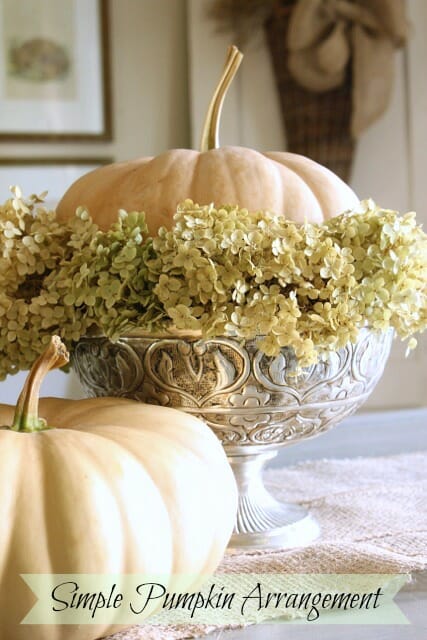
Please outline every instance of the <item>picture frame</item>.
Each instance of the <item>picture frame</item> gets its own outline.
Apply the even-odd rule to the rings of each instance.
[[[81,176],[103,165],[113,162],[113,158],[107,157],[59,157],[53,158],[42,157],[38,158],[0,158],[0,203],[11,197],[10,186],[19,185],[25,197],[34,193],[39,194],[44,191],[48,191],[45,201],[45,206],[49,209],[55,209],[57,204],[67,189]]]
[[[109,16],[107,0],[27,0],[19,2],[15,0],[0,0],[0,142],[83,142],[108,141],[112,139],[112,119],[109,51]]]

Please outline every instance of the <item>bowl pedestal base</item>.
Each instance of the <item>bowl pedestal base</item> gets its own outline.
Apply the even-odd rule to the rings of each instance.
[[[227,451],[228,458],[234,473],[238,488],[239,497],[236,524],[229,545],[233,548],[259,548],[263,549],[276,547],[287,548],[306,546],[316,539],[320,533],[320,529],[316,521],[305,508],[296,504],[282,503],[275,499],[266,488],[262,478],[262,474],[265,464],[277,455],[277,450],[271,450],[267,452],[235,455]]]

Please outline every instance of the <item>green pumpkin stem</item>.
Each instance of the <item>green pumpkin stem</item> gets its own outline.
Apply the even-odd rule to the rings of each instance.
[[[47,348],[33,364],[29,373],[17,402],[13,423],[9,429],[20,432],[32,432],[44,430],[50,428],[43,419],[38,416],[39,393],[41,385],[47,373],[51,370],[62,367],[69,362],[69,354],[65,346],[62,342],[59,336],[53,336]]]
[[[200,149],[203,152],[219,147],[219,123],[223,104],[225,96],[232,81],[235,76],[243,57],[243,55],[235,45],[229,47],[224,70],[209,106],[206,117],[202,133]]]

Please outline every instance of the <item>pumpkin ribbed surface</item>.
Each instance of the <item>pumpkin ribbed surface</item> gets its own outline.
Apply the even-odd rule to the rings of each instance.
[[[226,146],[203,152],[181,149],[171,150],[153,158],[145,158],[101,167],[77,180],[64,195],[57,208],[58,218],[64,221],[74,214],[78,206],[86,207],[96,223],[105,230],[116,220],[119,209],[145,211],[150,232],[154,235],[160,226],[171,227],[173,215],[178,204],[187,198],[201,204],[214,203],[216,207],[225,204],[237,204],[250,210],[268,210],[298,222],[320,222],[355,206],[359,202],[353,191],[332,172],[311,160],[298,155],[284,152],[269,152],[264,154],[251,149]]]
[[[111,633],[114,629],[103,626],[19,626],[19,622],[28,612],[35,601],[34,595],[19,577],[20,573],[148,573],[166,576],[177,574],[200,574],[212,572],[220,561],[232,530],[236,507],[235,482],[220,443],[209,429],[199,420],[175,410],[146,405],[123,399],[99,398],[76,401],[49,398],[40,400],[39,415],[56,428],[33,433],[0,430],[1,471],[0,528],[0,640],[87,640]],[[0,424],[11,424],[14,408],[0,405]],[[173,577],[168,586],[173,589]]]

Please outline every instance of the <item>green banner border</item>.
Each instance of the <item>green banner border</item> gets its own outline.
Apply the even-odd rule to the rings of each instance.
[[[54,625],[77,624],[115,624],[186,625],[190,624],[239,625],[266,622],[285,622],[317,624],[410,624],[393,599],[409,578],[404,574],[250,574],[239,573],[208,576],[176,575],[172,576],[68,574],[23,574],[22,578],[39,599],[20,624],[49,624]]]

